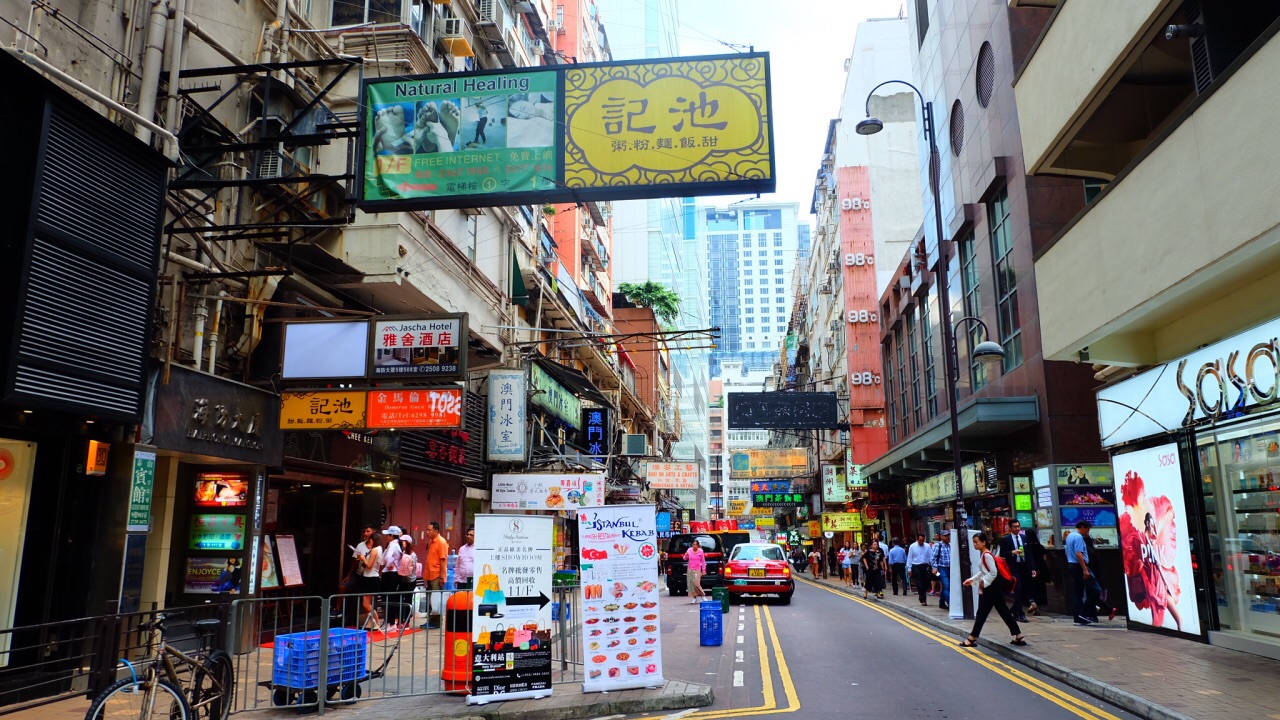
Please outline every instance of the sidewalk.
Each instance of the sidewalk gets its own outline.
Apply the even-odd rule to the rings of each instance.
[[[1023,649],[1008,644],[1007,630],[997,617],[988,621],[980,645],[1063,683],[1143,717],[1161,720],[1233,720],[1245,718],[1280,720],[1280,684],[1274,681],[1280,671],[1280,662],[1203,643],[1144,632],[1127,630],[1124,617],[1087,628],[1075,627],[1070,616],[1042,614],[1021,625],[1029,645]],[[956,635],[957,641],[967,635],[973,621],[953,620],[937,606],[938,597],[929,597],[929,607],[920,606],[917,595],[893,596],[891,587],[882,601],[871,601]],[[844,592],[850,591],[838,580],[815,581]],[[808,574],[800,574],[802,581],[814,582]],[[855,588],[856,597],[862,599],[862,589]]]

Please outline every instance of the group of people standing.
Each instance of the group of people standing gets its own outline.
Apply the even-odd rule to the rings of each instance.
[[[865,599],[873,594],[878,598],[883,598],[886,585],[892,584],[894,594],[909,594],[914,580],[922,605],[927,605],[927,596],[940,596],[940,606],[945,610],[950,567],[950,547],[939,534],[932,543],[926,543],[924,534],[919,535],[916,542],[907,547],[897,538],[892,539],[887,549],[882,546],[879,534],[875,532],[869,542],[829,548],[827,557],[833,575],[838,574],[846,587],[863,587]],[[911,569],[911,582],[907,575],[907,567]]]
[[[408,622],[411,612],[404,612],[404,597],[390,594],[411,592],[420,587],[429,591],[443,591],[447,576],[450,552],[449,544],[441,534],[439,522],[430,522],[426,528],[423,552],[420,560],[413,537],[394,524],[380,532],[373,524],[363,527],[361,542],[352,547],[352,565],[342,583],[344,590],[362,595],[361,603],[366,625],[397,630],[402,622]],[[466,582],[468,588],[474,569],[474,529],[469,527],[466,532],[466,544],[459,548],[455,576],[458,583]],[[440,626],[439,604],[432,602],[425,628],[434,629]]]

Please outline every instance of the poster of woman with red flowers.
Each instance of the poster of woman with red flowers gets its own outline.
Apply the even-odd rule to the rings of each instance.
[[[1169,444],[1150,449],[1113,456],[1115,482],[1120,500],[1119,534],[1127,586],[1128,621],[1200,635],[1199,614],[1195,597],[1181,469],[1176,444]]]

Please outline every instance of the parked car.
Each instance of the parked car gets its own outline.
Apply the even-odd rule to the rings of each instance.
[[[684,555],[696,540],[701,546],[706,555],[707,570],[703,577],[702,586],[705,591],[721,584],[720,571],[724,556],[724,545],[719,533],[678,533],[669,538],[665,559],[668,592],[673,596],[687,595],[687,564]]]
[[[761,595],[776,594],[784,604],[789,604],[794,593],[795,583],[785,553],[780,546],[769,543],[743,543],[736,546],[724,564],[723,581],[729,593],[730,601],[734,602],[746,595]]]

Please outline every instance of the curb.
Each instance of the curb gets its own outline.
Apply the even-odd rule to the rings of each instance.
[[[534,707],[523,707],[524,702],[496,703],[491,707],[473,706],[457,709],[457,714],[438,714],[431,717],[452,720],[571,720],[657,711],[676,710],[710,706],[715,701],[711,686],[691,683],[682,683],[687,688],[682,692],[664,692],[660,695],[641,698],[622,698],[555,706],[536,707],[537,701],[528,701]],[[618,691],[615,695],[623,695],[629,691]],[[604,698],[609,696],[597,693],[597,697]],[[667,681],[669,690],[672,681]]]
[[[1009,659],[1029,667],[1046,676],[1148,720],[1196,720],[1191,717],[1177,712],[1092,677],[1084,675],[1018,648],[983,638],[979,638],[979,645]],[[900,606],[892,603],[885,603],[880,606],[958,637],[964,637],[963,629],[913,608]],[[851,597],[857,597],[839,588],[832,588]]]

